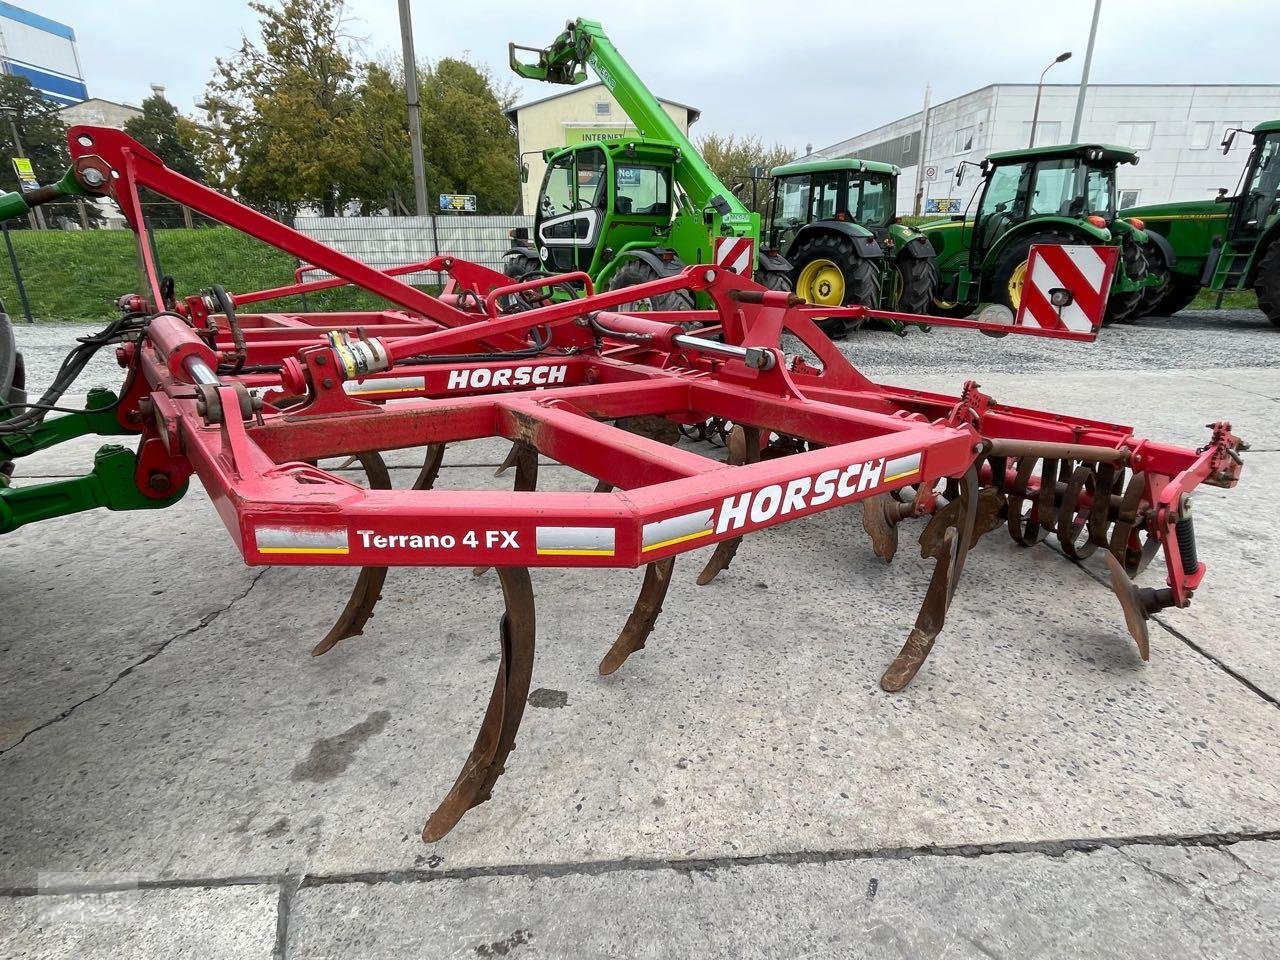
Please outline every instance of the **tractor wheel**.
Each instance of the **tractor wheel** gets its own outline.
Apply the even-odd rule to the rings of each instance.
[[[880,304],[882,279],[879,262],[859,256],[849,239],[834,233],[822,233],[805,240],[792,254],[794,265],[794,287],[797,294],[810,303],[822,306],[864,305],[875,308]],[[849,328],[845,319],[817,320],[817,326],[833,340],[844,339]]]
[[[893,288],[892,295],[888,299],[890,309],[900,312],[915,314],[927,314],[933,304],[939,281],[939,275],[935,257],[920,258],[900,257],[893,264],[889,279]]]
[[[695,303],[692,294],[684,289],[621,304],[614,309],[625,312],[652,311],[674,311],[694,309]],[[660,275],[648,264],[641,260],[629,257],[611,277],[607,289],[611,291],[659,279]]]
[[[519,280],[537,273],[541,270],[541,264],[535,255],[531,254],[511,254],[505,258],[502,271],[505,276],[515,280]]]
[[[756,275],[757,281],[767,289],[773,291],[792,292],[793,288],[791,280],[787,273],[780,271],[771,271],[759,270]]]
[[[1016,316],[1022,300],[1023,289],[1029,273],[1028,263],[1031,246],[1038,244],[1068,244],[1076,242],[1076,238],[1060,232],[1044,231],[1014,242],[1001,254],[992,273],[987,292],[988,299],[1006,305]]]
[[[838,306],[856,304],[878,308],[881,294],[881,278],[877,263],[858,255],[852,242],[847,238],[834,233],[822,233],[807,239],[793,252],[795,292],[809,302],[819,306]]]
[[[520,281],[538,276],[541,272],[541,263],[532,253],[526,254],[512,253],[504,259],[502,273],[513,281]],[[543,304],[543,297],[547,291],[532,290],[499,298],[499,307],[504,312],[535,308]]]
[[[1280,242],[1273,242],[1261,259],[1255,279],[1254,287],[1259,307],[1273,324],[1280,326]]]
[[[1159,278],[1157,286],[1146,286],[1140,295],[1138,305],[1131,315],[1120,322],[1131,323],[1142,317],[1156,313],[1160,305],[1168,295],[1173,278],[1172,272],[1161,247],[1154,243],[1147,243],[1144,252],[1147,262],[1147,277],[1155,276]]]
[[[1103,321],[1104,326],[1116,323],[1130,324],[1140,316],[1140,308],[1143,298],[1143,290],[1123,293],[1111,293]],[[1122,242],[1120,261],[1117,270],[1123,270],[1126,276],[1135,281],[1145,280],[1148,272],[1148,260],[1146,254],[1138,244],[1130,242]]]
[[[1195,299],[1201,288],[1198,277],[1190,275],[1174,273],[1170,277],[1170,282],[1162,299],[1151,311],[1154,316],[1170,317],[1184,309]]]

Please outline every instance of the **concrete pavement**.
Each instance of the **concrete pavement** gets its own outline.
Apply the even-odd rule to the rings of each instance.
[[[1210,356],[1195,353],[1210,334],[1197,325],[1146,333],[1175,341],[1152,370],[1126,373],[1111,336],[1056,367],[994,362],[1013,339],[980,342],[979,381],[1000,400],[1135,424],[1145,436],[1199,446],[1208,420],[1227,417],[1253,445],[1240,488],[1197,497],[1197,532],[1210,572],[1191,609],[1161,616],[1150,665],[1139,661],[1098,563],[1075,567],[1046,545],[1023,551],[997,531],[976,548],[936,651],[908,691],[890,697],[875,682],[908,630],[928,577],[908,538],[891,568],[873,558],[854,509],[840,509],[748,538],[732,568],[707,589],[692,583],[706,551],[679,559],[665,611],[647,647],[610,679],[594,672],[639,589],[639,571],[535,571],[540,653],[521,737],[492,798],[433,847],[416,835],[468,751],[493,678],[497,581],[458,570],[395,570],[368,633],[315,660],[307,654],[345,599],[351,575],[291,569],[246,570],[201,491],[164,513],[68,517],[0,539],[0,655],[6,668],[0,732],[0,956],[319,957],[1200,957],[1272,957],[1280,931],[1280,683],[1276,678],[1275,480],[1280,479],[1279,370],[1259,327],[1256,348],[1215,340]],[[941,333],[926,341],[947,365],[919,370],[912,340],[849,341],[849,352],[876,352],[871,376],[954,392],[972,371],[954,358],[976,338]],[[501,445],[478,443],[450,449],[441,486],[507,485],[491,476]],[[74,472],[81,450],[35,459],[27,476]],[[565,468],[543,467],[544,488],[588,489],[591,481]]]

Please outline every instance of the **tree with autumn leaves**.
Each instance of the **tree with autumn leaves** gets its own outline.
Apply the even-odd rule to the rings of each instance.
[[[402,68],[398,62],[362,62],[346,29],[343,0],[257,0],[249,5],[260,16],[260,39],[245,39],[237,53],[218,62],[203,105],[209,116],[211,140],[207,166],[218,186],[231,190],[252,205],[284,217],[312,208],[328,216],[399,209],[413,191]],[[430,192],[476,193],[481,212],[509,212],[515,207],[519,190],[514,133],[503,113],[512,98],[484,69],[463,60],[447,58],[419,68],[424,150]]]

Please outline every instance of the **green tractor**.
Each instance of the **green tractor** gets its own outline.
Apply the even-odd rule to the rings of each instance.
[[[901,223],[896,215],[896,186],[899,168],[890,164],[850,158],[799,161],[774,168],[768,246],[779,251],[792,265],[791,281],[796,293],[811,303],[827,306],[854,304],[918,314],[927,313],[935,295],[938,278],[935,251],[923,232]]]
[[[1226,154],[1237,132],[1251,132],[1254,142],[1237,197],[1228,197],[1224,188],[1216,199],[1168,203],[1132,208],[1125,213],[1140,219],[1148,233],[1165,241],[1160,251],[1169,282],[1145,303],[1146,312],[1169,316],[1187,307],[1203,286],[1215,291],[1255,290],[1259,306],[1273,324],[1280,325],[1280,204],[1280,119],[1257,125],[1252,131],[1231,129],[1222,143]]]
[[[1152,242],[1137,225],[1116,215],[1115,175],[1118,164],[1139,162],[1132,149],[1100,144],[1067,144],[992,153],[978,165],[984,181],[976,193],[977,213],[924,223],[920,228],[936,249],[941,280],[934,306],[936,313],[966,312],[979,302],[998,302],[1016,313],[1021,302],[1030,248],[1034,244],[1077,244],[1118,246],[1120,254],[1107,308],[1106,323],[1133,319],[1148,287],[1156,285],[1164,278],[1148,277],[1146,248]],[[965,161],[956,172],[956,183],[962,183],[967,166],[975,165]]]
[[[635,125],[635,134],[542,151],[548,167],[540,189],[531,237],[513,232],[514,245],[505,256],[504,272],[514,278],[579,271],[589,274],[597,288],[617,289],[681,272],[687,265],[713,262],[719,238],[747,238],[753,241],[754,279],[772,289],[789,290],[789,264],[781,257],[760,247],[760,215],[749,211],[718,177],[609,40],[598,22],[580,19],[571,22],[547,49],[509,45],[510,66],[521,77],[563,84],[578,84],[586,80],[589,65]],[[632,305],[633,309],[673,310],[694,308],[694,299],[684,290]],[[536,53],[536,62],[522,62],[519,51]]]

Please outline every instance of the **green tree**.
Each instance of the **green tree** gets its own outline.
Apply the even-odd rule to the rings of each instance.
[[[412,163],[409,145],[407,111],[401,66],[397,63],[365,65],[362,79],[356,93],[357,103],[355,117],[360,126],[360,139],[364,146],[349,190],[351,198],[360,204],[361,212],[367,215],[385,209],[394,214],[413,207]]]
[[[0,108],[11,110],[25,154],[31,161],[37,178],[43,184],[55,182],[61,178],[69,164],[65,127],[59,115],[57,106],[38,93],[25,77],[4,75],[0,79]],[[8,115],[0,115],[0,142],[6,159],[17,156]],[[0,179],[9,188],[16,189],[18,184],[17,176],[11,164],[5,163]]]
[[[260,42],[245,40],[234,56],[216,61],[215,77],[207,87],[205,106],[222,145],[212,158],[221,187],[232,189],[251,205],[289,216],[308,204],[319,207],[327,217],[339,214],[360,180],[362,163],[361,123],[357,117],[359,68],[354,63],[353,44],[344,32],[343,0],[278,0],[274,5],[256,0],[248,5],[260,18]]]
[[[766,147],[758,137],[752,136],[739,137],[734,134],[723,136],[713,132],[700,139],[697,145],[704,158],[720,180],[736,192],[744,204],[758,212],[764,212],[769,200],[768,174],[770,170],[791,160],[795,152],[779,143]],[[756,183],[756,201],[753,208],[751,172],[753,168],[762,168],[765,179]]]
[[[194,144],[189,133],[185,138],[180,126],[183,120],[176,107],[160,94],[156,93],[141,102],[142,115],[127,120],[124,127],[125,132],[160,157],[169,168],[183,175],[200,182],[206,182],[203,164],[194,151]],[[188,120],[187,124],[194,129],[195,124]]]
[[[175,106],[160,94],[156,93],[143,101],[141,116],[130,118],[124,125],[125,132],[154,153],[171,169],[201,183],[207,180],[198,145],[198,128],[193,121],[181,116]],[[177,227],[186,223],[181,206],[164,200],[152,191],[144,190],[141,195],[144,212],[154,226]]]
[[[475,193],[479,213],[511,213],[518,203],[520,185],[516,158],[517,148],[515,134],[504,112],[515,99],[510,89],[497,84],[486,69],[460,59],[444,58],[423,70],[420,79],[424,152],[429,190],[433,193]]]

